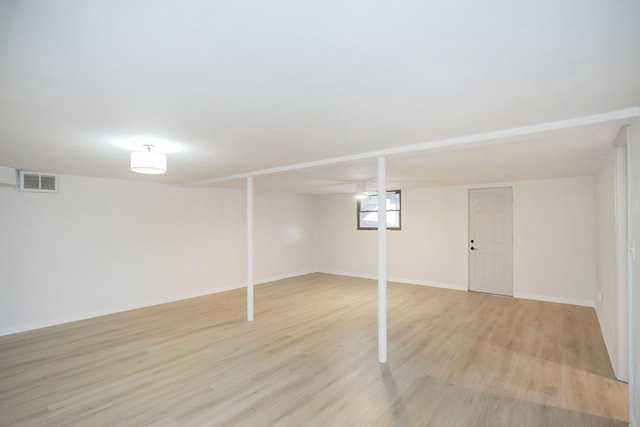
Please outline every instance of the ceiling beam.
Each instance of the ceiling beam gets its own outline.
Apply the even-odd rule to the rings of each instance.
[[[403,154],[452,147],[470,147],[489,142],[496,143],[508,143],[514,138],[530,136],[600,124],[631,119],[640,117],[640,106],[593,115],[559,121],[483,133],[419,143],[380,150],[319,160],[281,166],[197,181],[183,185],[190,187],[205,186],[227,181],[280,173],[304,169],[338,164]]]

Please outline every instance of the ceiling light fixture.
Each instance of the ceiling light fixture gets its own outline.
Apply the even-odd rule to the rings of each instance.
[[[368,193],[366,191],[366,187],[364,182],[358,182],[356,185],[355,199],[359,200],[363,200],[367,198],[368,197]]]
[[[149,144],[145,144],[146,151],[135,151],[131,153],[131,159],[130,166],[132,171],[145,174],[164,174],[167,170],[167,156],[163,153],[151,151],[154,146]]]

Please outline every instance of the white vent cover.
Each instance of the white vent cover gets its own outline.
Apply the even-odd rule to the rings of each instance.
[[[55,175],[32,172],[20,172],[20,191],[46,192],[57,192],[57,176]]]
[[[6,186],[7,187],[12,187],[16,190],[17,177],[16,173],[16,169],[0,165],[0,187]]]

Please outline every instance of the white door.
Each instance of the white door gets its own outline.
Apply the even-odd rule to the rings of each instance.
[[[470,291],[513,296],[513,236],[512,188],[501,188],[469,189],[469,243]]]

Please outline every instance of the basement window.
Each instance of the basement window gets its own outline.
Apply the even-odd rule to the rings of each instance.
[[[378,228],[378,195],[368,195],[366,199],[357,200],[357,230],[374,230]],[[388,191],[386,195],[387,225],[387,230],[401,230],[401,190]]]

